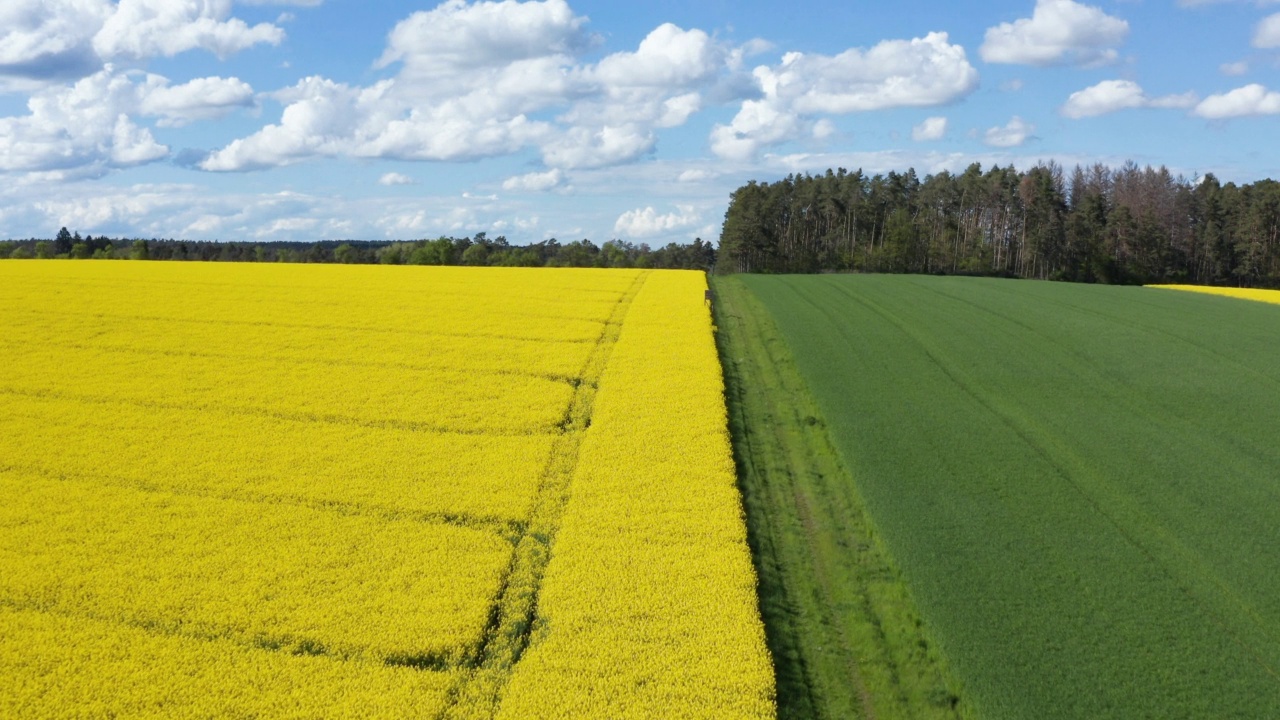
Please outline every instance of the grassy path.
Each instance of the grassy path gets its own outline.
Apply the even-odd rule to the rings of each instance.
[[[713,279],[718,340],[726,378],[731,427],[748,521],[750,540],[760,582],[761,607],[777,673],[779,716],[786,719],[901,718],[953,718],[961,715],[960,701],[948,684],[942,662],[931,649],[903,582],[885,555],[866,516],[855,485],[830,443],[822,416],[804,384],[771,316],[737,277]]]

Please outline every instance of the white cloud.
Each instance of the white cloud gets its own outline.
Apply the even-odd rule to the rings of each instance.
[[[1208,119],[1224,119],[1245,116],[1280,114],[1280,92],[1272,91],[1259,84],[1250,84],[1222,94],[1211,95],[1199,103],[1193,110],[1193,114]]]
[[[752,159],[764,148],[797,137],[803,125],[799,117],[789,111],[777,109],[778,103],[768,100],[746,100],[729,125],[715,125],[711,135],[711,148],[713,153],[725,160],[746,161]]]
[[[827,118],[823,118],[815,122],[811,130],[812,137],[817,140],[822,141],[827,140],[833,137],[838,133],[838,129],[834,122]]]
[[[711,136],[712,151],[723,159],[744,160],[754,157],[762,148],[792,139],[813,128],[802,118],[815,114],[842,114],[892,108],[934,106],[952,102],[972,92],[978,86],[978,72],[969,64],[962,46],[949,44],[947,33],[931,33],[921,39],[884,41],[867,50],[851,49],[835,56],[787,53],[778,67],[760,66],[753,71],[763,98],[746,100],[729,125],[716,125]]]
[[[912,140],[918,142],[938,140],[945,136],[948,124],[947,117],[936,116],[927,118],[921,123],[913,127],[911,134]]]
[[[571,128],[543,146],[543,161],[551,166],[565,168],[592,168],[616,164],[632,160],[652,150],[657,142],[653,133],[642,125],[630,124],[621,126],[605,126],[597,128],[581,127]]]
[[[685,30],[669,23],[652,30],[641,42],[636,51],[612,53],[595,65],[575,69],[570,73],[578,96],[575,103],[558,121],[571,127],[543,145],[543,158],[548,164],[579,168],[611,165],[633,160],[651,151],[656,143],[654,130],[682,126],[703,107],[703,89],[715,86],[733,62],[733,52],[700,30]]]
[[[395,172],[390,172],[381,176],[378,183],[383,186],[394,186],[413,185],[417,182],[410,176]]]
[[[36,91],[50,83],[80,79],[101,70],[105,64],[120,58],[144,59],[157,55],[170,56],[193,49],[206,49],[222,58],[260,43],[278,44],[284,37],[282,29],[267,23],[251,26],[231,15],[234,0],[4,0],[0,5],[0,90]],[[308,0],[293,0],[292,4],[319,4]]]
[[[396,25],[390,34],[387,48],[376,64],[381,68],[397,62],[403,63],[405,77],[430,78],[446,78],[462,71],[505,66],[520,61],[555,55],[569,55],[581,49],[591,41],[582,29],[588,19],[574,14],[565,0],[546,0],[542,2],[518,2],[514,0],[468,4],[462,0],[448,0],[432,10],[416,12]]]
[[[931,106],[948,103],[966,95],[977,87],[978,73],[968,62],[963,47],[948,43],[948,34],[934,32],[923,38],[884,41],[868,50],[851,49],[833,57],[788,52],[779,68],[757,67],[756,75],[766,94],[787,100],[791,108],[800,113],[851,113],[902,107]]]
[[[100,68],[101,63],[92,47],[92,38],[113,10],[108,0],[5,0],[0,5],[0,75],[41,80],[71,77],[82,77]]]
[[[0,118],[0,171],[52,172],[66,174],[96,175],[110,169],[153,162],[168,155],[169,149],[157,142],[148,129],[136,125],[129,117],[139,105],[139,88],[125,75],[116,73],[111,66],[78,81],[73,86],[53,86],[32,94],[28,102],[29,115]]]
[[[509,178],[503,182],[502,187],[505,191],[524,192],[543,192],[561,186],[564,181],[564,174],[560,169],[554,168],[545,172],[535,172]]]
[[[1220,65],[1219,69],[1222,74],[1228,76],[1240,76],[1246,74],[1249,70],[1249,63],[1245,60],[1232,63],[1225,63]]]
[[[679,205],[676,212],[661,214],[652,206],[625,212],[617,219],[613,231],[620,236],[635,238],[645,238],[657,236],[697,225],[702,218],[692,205]]]
[[[466,160],[512,153],[549,135],[550,129],[545,123],[529,121],[524,115],[487,117],[475,117],[466,111],[465,100],[445,100],[424,106],[416,105],[392,79],[362,89],[319,77],[310,77],[274,96],[287,104],[278,123],[268,125],[252,135],[234,141],[208,156],[199,167],[212,171],[244,171],[291,164],[315,157],[341,156],[411,160]]]
[[[697,168],[695,169],[688,169],[681,172],[677,178],[677,182],[684,183],[698,183],[717,178],[718,174],[705,169]]]
[[[1043,66],[1065,63],[1094,65],[1114,61],[1118,55],[1116,48],[1124,42],[1129,30],[1128,22],[1108,15],[1099,8],[1067,0],[1037,0],[1032,17],[1004,23],[988,29],[979,51],[981,58],[988,63],[1023,64]]]
[[[1257,26],[1252,41],[1253,46],[1259,48],[1273,48],[1280,47],[1280,12],[1264,18]]]
[[[1029,138],[1036,127],[1015,115],[1005,126],[989,128],[984,134],[984,142],[991,147],[1008,148],[1020,146]]]
[[[160,55],[171,56],[194,49],[204,49],[222,58],[261,43],[277,45],[284,39],[284,31],[268,22],[250,26],[238,18],[230,17],[233,0],[120,0],[118,5],[93,38],[93,48],[104,58],[122,57],[143,58]]]
[[[287,105],[279,121],[213,152],[202,165],[205,170],[236,171],[274,167],[321,155],[439,161],[468,160],[514,153],[529,147],[538,149],[546,166],[559,169],[596,168],[634,161],[655,149],[658,130],[682,125],[703,107],[702,89],[717,85],[727,72],[734,54],[701,30],[687,31],[667,23],[650,32],[635,51],[609,54],[596,64],[577,64],[574,55],[590,48],[595,40],[585,32],[586,17],[576,16],[563,0],[464,3],[451,0],[430,11],[414,13],[392,31],[378,66],[399,65],[397,75],[368,87],[356,87],[313,76],[274,97]]]
[[[254,92],[251,86],[236,78],[208,77],[195,79],[174,87],[163,77],[151,75],[142,91],[142,97],[139,109],[142,114],[162,117],[158,125],[175,127],[185,125],[193,121],[223,117],[237,109],[254,106]]]
[[[325,142],[338,150],[334,154],[349,154],[358,157],[446,161],[463,161],[510,154],[547,136],[550,128],[544,123],[530,121],[523,115],[493,118],[476,118],[450,114],[451,103],[433,109],[411,109],[407,118],[385,122],[386,112],[377,102],[360,104],[359,113],[361,120],[354,137],[345,140],[335,137],[332,143]],[[371,114],[365,115],[365,110],[372,110]]]
[[[217,171],[254,169],[289,164],[312,156],[337,154],[350,144],[348,140],[359,124],[359,116],[356,109],[362,94],[359,90],[318,77],[308,77],[278,96],[289,99],[290,103],[285,109],[280,123],[268,125],[249,137],[237,140],[206,158],[199,166],[206,170]]]
[[[120,72],[110,63],[71,85],[47,85],[30,93],[27,115],[0,118],[0,171],[37,173],[54,172],[66,177],[102,175],[106,170],[150,163],[168,156],[169,148],[158,142],[147,127],[138,124],[136,117],[155,117],[159,126],[176,127],[195,121],[222,117],[238,108],[253,106],[254,93],[250,86],[237,78],[205,77],[174,85],[164,76],[136,71]]]
[[[1194,93],[1189,93],[1152,98],[1147,95],[1138,83],[1127,80],[1106,80],[1085,89],[1072,93],[1066,102],[1060,109],[1060,113],[1069,118],[1077,119],[1097,116],[1128,108],[1189,108],[1197,104],[1198,98]]]
[[[592,74],[596,80],[609,87],[689,87],[712,79],[726,63],[727,51],[715,42],[702,30],[684,30],[673,24],[666,23],[653,30],[640,44],[637,51],[615,53],[605,58],[597,65]]]

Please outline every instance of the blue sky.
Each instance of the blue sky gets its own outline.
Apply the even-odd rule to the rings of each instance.
[[[999,0],[988,2],[730,2],[726,0],[429,2],[318,0],[4,0],[0,11],[0,237],[49,237],[64,225],[85,234],[219,240],[407,239],[486,232],[523,244],[549,238],[665,243],[717,238],[730,191],[745,182],[840,167],[876,172],[915,167],[921,175],[980,163],[1025,166],[1041,161],[1161,164],[1192,179],[1207,172],[1241,183],[1280,175],[1280,0]]]

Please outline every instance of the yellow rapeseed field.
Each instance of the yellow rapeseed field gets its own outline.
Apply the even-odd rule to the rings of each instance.
[[[1280,290],[1272,290],[1244,288],[1218,287],[1166,284],[1168,285],[1151,285],[1150,287],[1204,293],[1276,304],[1280,304]]]
[[[765,646],[727,433],[720,375],[701,273],[675,271],[503,269],[8,260],[0,264],[0,297],[7,314],[0,346],[0,718],[312,718],[766,718],[774,715],[772,669]]]

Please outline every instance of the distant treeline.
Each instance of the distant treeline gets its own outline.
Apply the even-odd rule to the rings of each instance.
[[[997,275],[1103,283],[1185,282],[1199,284],[1280,287],[1280,183],[1268,179],[1240,186],[1207,175],[1196,181],[1173,176],[1166,168],[1139,167],[1131,161],[1117,169],[1096,165],[1067,170],[1051,161],[1020,172],[1013,167],[983,169],[976,162],[959,175],[943,171],[920,180],[914,170],[871,176],[841,169],[818,176],[794,175],[774,183],[751,182],[732,193],[719,245],[721,271],[776,272],[849,271]]]
[[[673,243],[657,248],[613,239],[598,246],[586,239],[563,244],[554,239],[523,246],[509,244],[505,237],[490,239],[483,232],[471,237],[443,237],[404,242],[328,241],[309,243],[285,242],[250,243],[117,238],[82,236],[62,228],[53,240],[33,239],[0,242],[0,257],[21,258],[118,259],[198,261],[452,265],[544,267],[624,267],[709,270],[716,261],[716,249],[699,238],[688,244]]]

